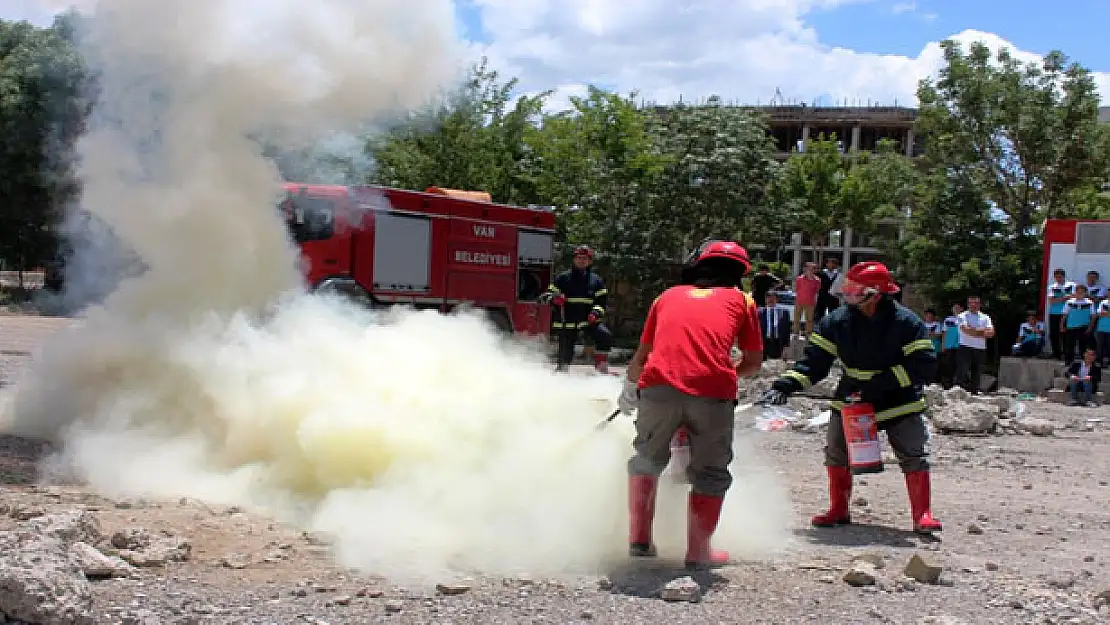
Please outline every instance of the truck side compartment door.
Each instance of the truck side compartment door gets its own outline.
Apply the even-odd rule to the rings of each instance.
[[[428,293],[430,284],[431,218],[423,216],[386,212],[375,215],[372,287],[375,292],[409,293],[418,296]]]

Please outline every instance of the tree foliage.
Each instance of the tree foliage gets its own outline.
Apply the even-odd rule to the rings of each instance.
[[[515,78],[501,83],[499,72],[489,70],[485,60],[474,67],[466,83],[436,106],[416,113],[391,133],[371,139],[368,148],[377,168],[371,181],[389,186],[422,190],[430,186],[483,189],[502,202],[521,204],[533,203],[537,199],[525,137],[533,131],[547,94],[519,97],[514,104],[512,95],[517,83]]]
[[[0,22],[0,259],[5,259],[19,270],[41,265],[54,256],[56,245],[54,229],[64,209],[78,194],[79,186],[73,174],[73,145],[82,132],[89,109],[87,94],[87,74],[82,60],[73,43],[71,16],[62,15],[51,28],[38,28],[26,22]]]
[[[1010,336],[1028,308],[1036,307],[1041,275],[1042,242],[1039,227],[1045,218],[1108,218],[1110,205],[1100,188],[1110,177],[1110,136],[1097,122],[1099,98],[1089,71],[1054,50],[1037,63],[1020,63],[1005,48],[994,55],[982,44],[972,44],[965,53],[956,42],[943,42],[945,64],[936,80],[923,80],[919,86],[918,133],[926,138],[924,165],[928,176],[916,195],[915,211],[908,224],[908,237],[899,251],[912,281],[920,284],[935,301],[947,304],[974,292],[981,295],[1003,327],[999,336]]]
[[[768,201],[768,192],[780,169],[773,157],[773,147],[765,121],[761,117],[741,108],[724,106],[717,97],[700,106],[678,105],[656,111],[661,121],[656,127],[659,148],[668,158],[667,172],[666,209],[671,217],[660,226],[686,233],[682,252],[707,236],[727,238],[749,244],[764,245],[772,240],[778,215]]]
[[[955,168],[981,189],[995,206],[1013,221],[1013,231],[1021,234],[1047,217],[1070,217],[1074,211],[1068,200],[1076,190],[1101,186],[1108,166],[1104,131],[1098,127],[1098,96],[1092,74],[1057,50],[1046,55],[1040,64],[1020,62],[1005,48],[993,56],[984,44],[973,43],[966,54],[956,42],[948,41],[942,44],[945,63],[936,81],[924,80],[919,88],[919,128],[929,139],[926,157],[933,168]]]
[[[831,231],[848,227],[858,234],[873,235],[883,220],[898,220],[913,200],[918,173],[908,158],[898,152],[891,140],[880,140],[874,153],[860,151],[842,155],[836,135],[826,138],[823,134],[808,142],[804,151],[792,153],[771,192],[772,203],[779,207],[779,216],[789,226],[788,230],[805,233],[817,252],[828,243],[827,237]]]

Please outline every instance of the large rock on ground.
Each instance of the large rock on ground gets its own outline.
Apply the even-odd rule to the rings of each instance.
[[[1058,425],[1054,422],[1046,419],[1030,417],[1016,419],[1016,427],[1019,431],[1026,432],[1035,436],[1052,436]]]
[[[17,530],[0,534],[0,613],[9,619],[42,625],[93,625],[97,620],[93,614],[93,602],[89,583],[78,566],[70,557],[70,545],[78,541],[95,543],[99,538],[99,528],[95,518],[86,512],[40,516],[31,520]]]
[[[986,433],[993,432],[998,423],[1000,412],[998,406],[988,403],[975,403],[953,402],[950,397],[946,404],[933,410],[931,416],[934,427],[940,433]]]

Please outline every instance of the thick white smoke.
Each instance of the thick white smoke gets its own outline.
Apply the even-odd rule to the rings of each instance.
[[[424,103],[457,76],[459,53],[450,0],[102,0],[89,27],[87,55],[99,73],[100,104],[91,130],[80,146],[85,209],[107,224],[147,269],[122,281],[101,305],[90,308],[81,327],[55,337],[19,385],[8,416],[11,432],[55,438],[64,445],[57,462],[110,496],[189,496],[260,507],[308,528],[333,533],[344,564],[394,576],[427,580],[451,570],[543,574],[592,569],[624,552],[627,528],[625,463],[631,450],[631,424],[623,416],[601,433],[591,430],[613,404],[620,387],[615,379],[555,376],[534,351],[508,345],[479,316],[402,313],[382,317],[302,292],[297,256],[274,206],[279,178],[257,139],[292,149],[308,148],[316,137],[353,131]],[[789,509],[770,475],[742,468],[726,508],[719,544],[750,556],[782,546]],[[661,496],[659,532],[663,548],[680,557],[686,524],[683,491],[674,486]],[[738,466],[749,468],[750,452],[738,452]]]

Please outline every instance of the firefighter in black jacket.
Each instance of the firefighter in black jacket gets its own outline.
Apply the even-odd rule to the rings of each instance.
[[[885,431],[903,472],[909,496],[914,532],[925,533],[942,530],[942,525],[931,514],[931,491],[927,444],[929,435],[923,417],[926,404],[922,387],[933,379],[936,371],[936,355],[926,327],[917,315],[892,299],[891,295],[900,290],[883,264],[869,261],[857,264],[844,276],[843,295],[846,304],[823,317],[809,338],[803,357],[758,400],[760,404],[785,404],[789,395],[819,382],[826,377],[835,360],[840,359],[845,371],[835,392],[825,449],[825,462],[829,483],[830,509],[812,518],[812,524],[819,527],[830,527],[851,523],[849,505],[852,486],[852,476],[840,411],[846,399],[854,396],[873,405],[879,428]]]
[[[555,309],[552,326],[559,339],[558,370],[566,371],[573,358],[579,330],[584,330],[595,343],[595,369],[602,373],[608,373],[608,359],[613,340],[612,333],[601,321],[605,314],[608,292],[601,277],[591,271],[593,252],[588,246],[579,246],[575,251],[572,268],[558,275],[545,293],[544,298],[550,300]]]

